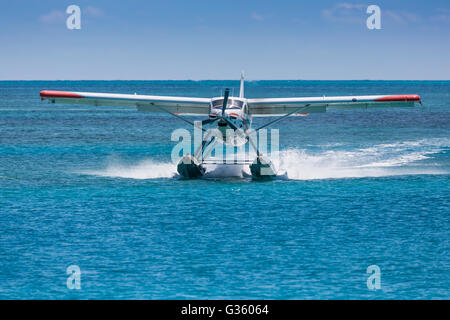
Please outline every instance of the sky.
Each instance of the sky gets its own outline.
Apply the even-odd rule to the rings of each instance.
[[[123,1],[89,0],[65,0],[15,1],[0,0],[0,80],[95,80],[238,79],[242,69],[249,80],[272,79],[342,80],[450,80],[450,0],[420,1],[383,0],[303,1],[229,0],[225,1],[207,0],[131,0]],[[81,29],[69,30],[66,25],[67,15],[66,10],[69,5],[78,5],[81,10]],[[381,29],[368,30],[366,20],[371,15],[366,12],[368,5],[378,5],[381,10]]]

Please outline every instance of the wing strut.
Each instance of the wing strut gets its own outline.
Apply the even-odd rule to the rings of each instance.
[[[269,122],[264,125],[260,127],[255,130],[256,132],[264,128],[282,120],[287,117],[295,113],[297,113],[303,109],[309,107],[310,105],[311,104],[307,104],[303,106],[298,108],[291,112],[281,117]]]
[[[195,127],[196,126],[195,123],[192,122],[186,119],[181,116],[171,112],[165,109],[164,108],[157,105],[152,105],[160,110],[167,113],[189,124]],[[206,130],[202,128],[200,129],[205,132],[206,132]]]

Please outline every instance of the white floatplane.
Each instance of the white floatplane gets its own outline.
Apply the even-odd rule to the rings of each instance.
[[[138,111],[159,112],[165,112],[194,126],[194,123],[182,116],[208,116],[201,124],[217,128],[222,133],[221,137],[216,135],[204,140],[193,155],[189,154],[183,156],[177,166],[178,173],[186,178],[198,178],[205,174],[205,164],[216,164],[208,161],[207,147],[219,143],[237,146],[249,142],[256,153],[256,157],[253,162],[237,163],[233,164],[249,165],[253,178],[274,177],[276,172],[270,160],[264,157],[258,149],[257,144],[251,139],[251,134],[276,123],[290,116],[298,116],[313,113],[321,113],[331,109],[346,109],[388,107],[413,107],[415,103],[422,103],[418,94],[354,96],[275,98],[266,98],[248,99],[244,97],[244,78],[242,73],[241,77],[239,97],[230,96],[230,90],[226,88],[222,97],[206,98],[143,95],[131,94],[122,94],[54,91],[46,90],[40,92],[41,99],[54,103],[85,104],[99,106],[126,106],[137,107]],[[257,129],[251,129],[252,117],[276,117]],[[227,135],[230,131],[235,133],[234,139],[228,139]]]

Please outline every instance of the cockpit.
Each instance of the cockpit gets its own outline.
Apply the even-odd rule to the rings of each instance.
[[[242,109],[244,103],[243,101],[236,98],[234,98],[230,97],[227,102],[227,103],[226,109]],[[221,110],[223,106],[224,99],[222,98],[216,98],[218,99],[213,99],[211,103],[212,109],[216,109]]]

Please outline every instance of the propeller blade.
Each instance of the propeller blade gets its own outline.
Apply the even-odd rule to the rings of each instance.
[[[223,118],[225,114],[225,110],[227,105],[230,89],[226,87],[224,95],[224,100],[222,110],[222,118]]]
[[[214,119],[207,119],[202,121],[202,125],[204,125],[208,124],[213,123],[218,120],[220,119],[218,118]]]

